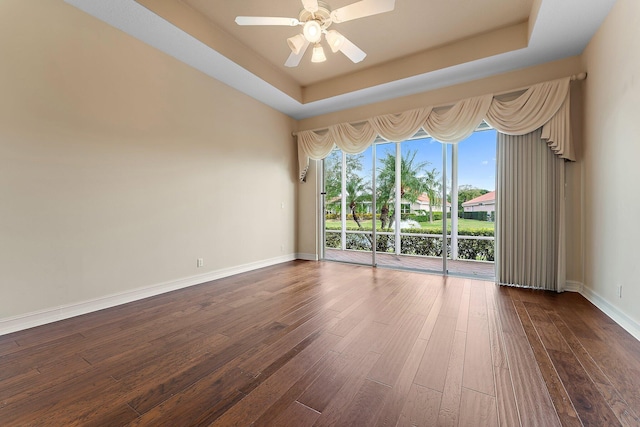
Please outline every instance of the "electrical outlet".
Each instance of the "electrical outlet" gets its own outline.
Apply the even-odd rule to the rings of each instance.
[[[622,285],[617,285],[617,294],[619,298],[622,298]]]
[[[285,248],[284,244],[282,244],[281,247],[281,252],[284,252]]]
[[[204,262],[203,258],[197,258],[197,267],[203,267],[204,263]]]

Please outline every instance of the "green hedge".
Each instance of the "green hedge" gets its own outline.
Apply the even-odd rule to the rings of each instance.
[[[405,236],[401,236],[401,253],[405,255],[414,255],[438,257],[442,257],[442,237]]]
[[[402,235],[401,240],[401,253],[405,255],[414,255],[438,257],[442,257],[442,237],[412,236]],[[458,239],[458,259],[494,261],[494,240],[466,239]],[[371,251],[371,235],[348,233],[346,237],[346,248],[352,250]],[[377,235],[377,251],[395,253],[395,235]],[[339,249],[341,246],[340,233],[326,233],[325,247]],[[493,236],[493,230],[459,230],[459,236]],[[405,229],[402,233],[423,234],[431,234],[422,229]],[[451,241],[447,238],[447,255],[450,256],[451,250]]]
[[[386,252],[395,253],[395,235],[376,235],[376,244],[377,252],[383,253]]]
[[[460,212],[460,217],[464,219],[469,219],[483,221],[488,221],[490,220],[490,216],[488,212]]]
[[[428,212],[426,214],[422,215],[410,215],[410,217],[409,218],[421,223],[430,221],[430,216]],[[440,211],[436,212],[433,212],[433,219],[434,221],[438,221],[442,220],[443,213]],[[449,211],[447,214],[447,218],[451,218],[451,214]]]
[[[490,261],[495,261],[494,252],[494,240],[458,239],[458,258],[461,259]]]
[[[442,237],[402,236],[401,253],[406,254],[426,256],[442,256]],[[494,261],[494,240],[466,239],[458,239],[458,259]],[[470,230],[466,229],[462,229],[457,231],[459,236],[481,236],[494,237],[494,230],[490,229]],[[404,229],[402,233],[423,234],[438,234],[440,231],[420,229]],[[447,239],[447,255],[451,254],[450,239]]]
[[[340,249],[341,247],[341,234],[339,233],[325,233],[325,247],[329,248]]]
[[[371,251],[371,246],[372,238],[371,234],[346,234],[346,249],[353,250],[360,250]]]
[[[471,229],[463,228],[458,230],[458,236],[479,236],[494,237],[494,230],[486,228],[482,229]],[[442,233],[442,229],[441,225],[436,227],[414,228],[403,228],[402,231],[403,234],[407,233],[414,234],[438,234],[438,235]],[[349,227],[346,229],[350,231],[363,230],[356,227]],[[378,229],[378,231],[387,231],[389,230],[384,230]],[[448,231],[450,234],[450,227]]]

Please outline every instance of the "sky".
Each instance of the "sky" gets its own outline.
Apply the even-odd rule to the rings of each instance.
[[[469,185],[478,188],[485,189],[490,191],[495,189],[496,155],[496,131],[491,129],[476,132],[467,139],[458,143],[458,186]],[[414,163],[423,162],[430,162],[427,166],[428,171],[434,168],[441,174],[442,170],[442,144],[430,138],[402,142],[402,149],[403,155],[410,151],[417,151]],[[363,175],[367,175],[367,180],[370,180],[372,165],[372,149],[368,148],[362,155]],[[379,160],[384,157],[387,152],[395,153],[395,143],[376,144],[376,156]],[[449,186],[451,182],[451,146],[447,144],[447,180]]]

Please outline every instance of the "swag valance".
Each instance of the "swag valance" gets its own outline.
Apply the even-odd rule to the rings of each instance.
[[[524,135],[542,127],[542,136],[554,153],[561,158],[575,161],[572,145],[570,127],[570,77],[534,85],[513,100],[503,101],[490,94],[460,101],[444,111],[436,110],[430,106],[394,114],[376,116],[356,125],[343,123],[331,126],[323,131],[302,131],[297,133],[300,177],[301,182],[305,179],[310,159],[320,160],[328,156],[336,144],[344,153],[355,154],[363,152],[379,136],[391,142],[400,142],[413,136],[421,129],[438,141],[445,143],[457,143],[469,137],[477,128],[483,120],[500,132],[509,135]]]

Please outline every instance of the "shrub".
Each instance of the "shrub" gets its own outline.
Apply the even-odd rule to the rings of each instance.
[[[407,255],[412,255],[431,256],[438,257],[442,255],[442,237],[412,236],[401,236],[401,253]]]
[[[339,233],[325,233],[325,247],[339,249],[341,248],[341,234]]]
[[[426,234],[438,234],[439,231],[420,229],[405,229],[402,233],[419,234],[410,236],[401,235],[401,253],[405,255],[414,255],[438,257],[442,257],[442,236],[422,236]],[[458,242],[458,259],[495,261],[495,248],[493,239],[468,239],[460,238]],[[372,234],[347,233],[346,238],[346,249],[371,251]],[[395,235],[377,235],[376,248],[379,253],[395,252]],[[479,230],[459,230],[459,236],[484,236],[491,237],[495,234],[493,229],[481,229]],[[341,248],[340,233],[326,233],[325,245],[329,248]],[[447,238],[447,255],[451,255],[451,240]],[[355,231],[359,228],[350,228]]]
[[[391,252],[391,253],[395,252],[395,235],[376,235],[376,248],[377,252]]]
[[[463,239],[458,239],[458,258],[461,259],[494,261],[495,240]],[[464,230],[464,233],[459,232],[459,235],[474,236],[494,236],[494,230],[488,229],[482,229],[480,230]]]
[[[418,215],[411,215],[410,218],[415,220],[419,222],[426,222],[430,221],[430,216],[428,212],[426,212],[426,213]],[[443,213],[440,211],[436,211],[438,212],[433,212],[433,220],[436,221],[442,220]],[[450,218],[451,216],[450,212],[447,213],[447,218]]]
[[[467,236],[480,236],[493,237],[494,235],[494,230],[490,228],[486,228],[482,229],[462,229],[458,231],[458,235]]]
[[[438,257],[442,256],[442,237],[420,236],[401,236],[401,253],[409,255],[434,256]],[[458,259],[494,261],[494,240],[465,239],[458,239]],[[490,229],[482,229],[480,230],[459,230],[458,236],[494,236],[494,231]],[[424,229],[407,229],[402,232],[414,234],[437,234]],[[451,244],[450,239],[447,239],[447,254],[450,255],[451,251]]]
[[[360,250],[371,251],[372,247],[372,238],[370,234],[360,234],[350,233],[346,235],[346,249],[355,250]]]
[[[470,219],[482,221],[488,221],[489,217],[488,212],[461,212],[461,218],[468,219]]]

